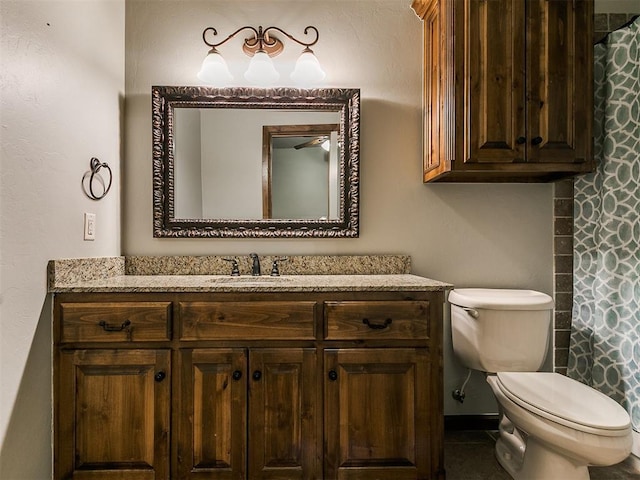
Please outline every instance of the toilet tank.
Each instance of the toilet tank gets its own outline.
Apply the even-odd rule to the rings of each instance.
[[[530,290],[465,288],[452,290],[448,298],[451,305],[451,328],[454,353],[467,368],[493,373],[509,371],[537,371],[542,365],[546,355],[550,331],[553,302],[551,297],[543,293]]]

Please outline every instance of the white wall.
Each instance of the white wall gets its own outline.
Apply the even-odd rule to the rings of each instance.
[[[263,177],[263,125],[297,125],[339,123],[339,112],[304,112],[272,110],[263,110],[258,113],[253,109],[215,109],[205,109],[201,112],[202,132],[202,210],[205,218],[226,219],[263,219],[263,195],[262,191]],[[176,137],[176,145],[181,140]]]
[[[126,160],[124,166],[123,249],[125,254],[150,255],[209,254],[329,254],[397,253],[411,255],[414,273],[450,282],[457,286],[526,287],[552,293],[552,188],[550,184],[516,185],[423,185],[421,179],[421,54],[422,24],[409,7],[410,0],[326,1],[171,1],[138,0],[127,3],[126,22],[127,35],[126,56],[127,82]],[[243,25],[261,26],[275,25],[298,36],[309,23],[319,28],[320,39],[314,50],[327,73],[326,86],[361,88],[361,227],[359,239],[153,239],[152,234],[151,122],[151,85],[198,85],[196,74],[208,49],[200,37],[205,27],[215,26],[221,39]],[[445,344],[446,391],[447,413],[475,413],[495,409],[490,391],[481,377],[473,379],[463,406],[452,401],[448,392],[459,387],[466,373],[457,367],[449,346]],[[241,52],[242,36],[219,48],[237,79],[235,85],[245,85],[241,72],[249,60]],[[301,49],[288,41],[282,55],[275,60],[290,69]]]
[[[197,109],[176,109],[174,124],[176,131],[175,137],[179,137],[182,141],[174,142],[174,186],[175,192],[188,192],[188,195],[175,195],[174,210],[175,218],[202,218],[202,172],[201,167],[202,163],[201,134],[201,112]],[[176,134],[179,128],[180,134]]]
[[[274,148],[272,152],[272,169],[271,173],[272,183],[271,197],[272,201],[272,218],[292,219],[293,218],[312,219],[329,218],[329,153],[319,146],[297,150],[293,147],[287,148]]]
[[[0,167],[0,478],[10,480],[51,478],[51,305],[46,296],[46,263],[53,258],[120,255],[120,177],[122,99],[124,92],[124,0],[44,1],[17,1],[1,0],[0,5],[1,32],[0,101],[0,133],[2,137]],[[81,192],[81,179],[93,156],[109,164],[115,176],[111,192],[100,202],[91,201]],[[83,212],[97,213],[97,239],[93,242],[83,242]]]

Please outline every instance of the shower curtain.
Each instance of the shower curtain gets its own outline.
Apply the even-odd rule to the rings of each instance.
[[[594,154],[599,166],[594,173],[576,178],[574,185],[574,247],[572,328],[569,354],[568,375],[603,392],[620,403],[630,414],[634,431],[640,431],[640,18],[636,18],[631,24],[609,34],[604,44],[595,45],[594,53],[595,107],[594,134]]]

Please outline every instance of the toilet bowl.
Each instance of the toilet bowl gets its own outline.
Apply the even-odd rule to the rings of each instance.
[[[496,445],[496,455],[499,462],[514,479],[566,480],[589,479],[588,465],[604,466],[619,463],[629,455],[632,443],[630,419],[626,411],[612,399],[592,388],[557,373],[537,372],[500,372],[495,375],[488,375],[487,380],[499,404],[503,414],[500,426],[500,437]]]
[[[481,289],[455,289],[450,293],[452,338],[454,353],[466,367],[485,372],[500,409],[500,434],[495,450],[498,461],[515,480],[589,480],[588,465],[610,466],[625,459],[631,451],[632,435],[629,415],[619,404],[595,389],[557,373],[537,372],[543,363],[547,348],[553,302],[549,295],[529,290]]]

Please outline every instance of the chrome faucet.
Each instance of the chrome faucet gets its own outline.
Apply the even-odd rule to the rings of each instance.
[[[261,270],[259,258],[257,254],[256,253],[252,253],[251,252],[250,257],[252,260],[252,275],[255,276],[260,276],[261,274]]]

